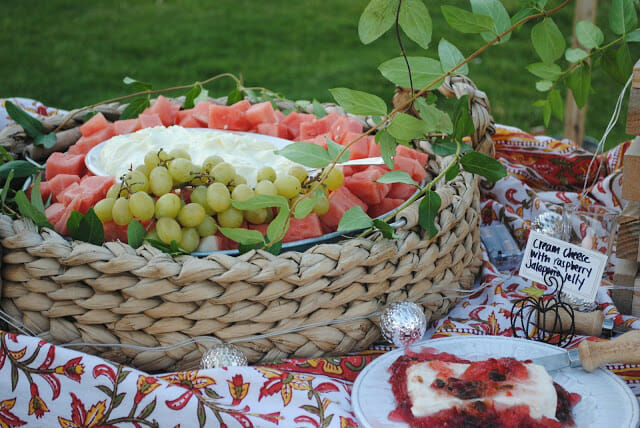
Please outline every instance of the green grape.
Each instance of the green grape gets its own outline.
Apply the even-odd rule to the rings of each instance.
[[[342,170],[338,167],[333,167],[327,176],[324,182],[329,190],[334,190],[340,187],[344,180],[344,176]]]
[[[163,242],[168,245],[174,240],[179,243],[182,238],[182,230],[179,224],[175,219],[166,217],[160,217],[156,223],[156,229],[159,239]]]
[[[232,165],[226,162],[221,162],[214,167],[211,173],[215,182],[221,183],[226,185],[230,183],[233,179],[235,175],[235,170]]]
[[[266,222],[267,216],[267,208],[259,208],[259,209],[243,211],[244,217],[249,223],[256,224],[262,224]]]
[[[161,196],[170,192],[173,186],[173,182],[171,177],[166,167],[162,166],[158,166],[153,169],[150,173],[149,177],[150,185],[150,189],[153,194],[157,196]]]
[[[154,215],[155,209],[154,200],[150,195],[143,191],[139,191],[131,195],[129,199],[129,208],[131,212],[134,217],[141,221],[147,221],[152,219]]]
[[[246,184],[240,184],[236,186],[231,194],[231,198],[236,201],[246,201],[254,196],[254,192],[252,188]]]
[[[232,207],[229,207],[228,209],[218,213],[217,218],[218,224],[223,227],[230,228],[236,228],[241,227],[243,220],[243,212]]]
[[[155,207],[155,217],[159,218],[164,217],[171,218],[175,218],[178,214],[182,206],[182,202],[179,196],[173,193],[166,193],[159,198],[156,202]]]
[[[98,218],[104,223],[112,220],[113,219],[112,215],[112,211],[114,203],[117,199],[108,197],[96,203],[94,207],[94,211]]]
[[[114,183],[108,190],[105,197],[109,198],[116,199],[121,196],[128,196],[128,194],[122,194],[127,192],[121,192],[121,183]]]
[[[145,164],[140,164],[142,165],[137,166],[134,170],[139,172],[143,174],[146,177],[148,177],[150,170]]]
[[[197,226],[197,230],[200,236],[203,237],[214,235],[217,231],[217,224],[214,218],[210,215],[206,215],[201,223]]]
[[[212,183],[207,189],[207,202],[210,208],[215,212],[220,212],[224,211],[230,207],[231,203],[231,198],[230,193],[228,189],[225,184],[221,183]]]
[[[257,182],[264,181],[262,180],[267,180],[273,182],[276,180],[277,176],[276,177],[276,172],[272,167],[268,166],[264,166],[258,171],[257,176]]]
[[[257,183],[254,190],[256,195],[262,195],[277,196],[278,192],[276,187],[274,183],[268,180],[262,180]]]
[[[292,199],[298,195],[301,191],[301,186],[300,182],[297,178],[290,175],[283,175],[278,177],[274,183],[277,189],[278,194],[288,199]]]
[[[180,224],[184,227],[190,228],[197,227],[203,220],[205,216],[205,210],[203,206],[197,203],[192,202],[184,205],[180,210],[176,218]]]
[[[247,182],[246,178],[245,177],[238,174],[235,174],[232,180],[233,185],[236,186],[240,185],[241,184],[246,184]]]
[[[320,216],[325,214],[329,211],[330,205],[328,198],[327,198],[324,194],[319,197],[318,197],[313,209],[314,213]]]
[[[159,165],[160,161],[157,151],[151,150],[146,153],[144,157],[144,164],[147,168],[149,172],[154,168]]]
[[[128,225],[133,217],[131,212],[129,208],[129,198],[121,197],[116,199],[113,205],[112,210],[112,218],[115,223],[121,226]]]
[[[180,184],[188,182],[193,177],[193,173],[195,168],[190,160],[183,158],[176,158],[168,163],[168,171],[173,180],[177,183]]]
[[[158,235],[157,231],[155,228],[149,231],[148,231],[145,237],[145,239],[150,239],[154,240],[159,241],[160,239]]]
[[[157,156],[159,160],[161,163],[165,163],[170,159],[169,155],[164,149],[160,149],[157,153]]]
[[[203,206],[205,210],[205,213],[209,215],[214,213],[214,212],[209,205],[207,201],[207,187],[202,185],[195,188],[191,193],[190,198],[191,202],[197,203]]]
[[[124,177],[123,182],[128,189],[130,193],[134,193],[139,191],[143,191],[145,192],[149,190],[149,180],[146,175],[139,171],[135,170],[126,173]]]
[[[186,228],[182,230],[182,237],[178,243],[180,248],[190,253],[196,250],[200,242],[200,237],[196,229],[189,227],[191,228]]]
[[[307,178],[308,174],[306,168],[300,165],[294,165],[289,169],[288,174],[295,177],[300,181],[298,182],[303,183]]]
[[[219,164],[220,163],[224,162],[223,158],[217,155],[213,155],[206,157],[202,164],[202,170],[207,173],[210,174],[215,166]]]
[[[169,158],[175,158],[173,159],[182,158],[191,161],[191,157],[189,153],[184,149],[182,148],[174,148],[176,149],[172,149],[169,153],[168,152]]]

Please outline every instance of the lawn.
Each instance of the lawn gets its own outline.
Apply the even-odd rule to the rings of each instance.
[[[0,81],[0,97],[21,96],[36,98],[47,104],[64,108],[73,108],[128,94],[133,90],[121,82],[126,75],[150,83],[157,89],[196,82],[226,71],[242,77],[246,85],[266,87],[293,99],[331,100],[328,88],[347,87],[374,93],[390,101],[394,87],[377,72],[378,64],[399,54],[397,43],[391,33],[370,45],[361,45],[357,32],[358,17],[369,0],[264,0],[107,0],[99,2],[82,2],[67,0],[0,0],[0,62],[3,72]],[[470,78],[488,94],[496,121],[529,130],[542,124],[542,114],[532,103],[541,96],[535,89],[535,78],[524,69],[526,65],[537,60],[528,40],[530,26],[517,31],[509,43],[490,49],[470,64]],[[622,87],[604,74],[598,72],[592,84],[594,90],[588,112],[587,135],[600,139]],[[429,2],[435,30],[433,47],[426,54],[434,57],[438,39],[445,38],[455,44],[467,55],[483,44],[478,37],[454,32],[445,23],[438,6]],[[229,91],[231,82],[227,79],[208,86],[212,96],[223,96]],[[573,10],[572,6],[555,19],[563,29],[570,28]],[[618,142],[626,138],[622,122],[615,130],[609,141]],[[606,27],[607,2],[600,2],[599,25]],[[553,135],[561,133],[562,123],[555,119],[546,133]],[[423,55],[416,45],[405,42],[409,55]],[[454,0],[445,3],[468,8],[468,1]],[[516,0],[508,0],[504,2],[513,13]],[[632,51],[634,62],[640,52]]]

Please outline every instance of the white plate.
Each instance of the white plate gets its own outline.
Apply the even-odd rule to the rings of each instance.
[[[259,134],[246,132],[222,130],[205,128],[186,128],[189,130],[195,132],[204,132],[227,133],[250,137],[258,141],[267,142],[275,146],[278,150],[292,143],[292,141],[270,136]],[[111,175],[105,172],[101,161],[100,154],[105,145],[111,140],[109,139],[93,147],[87,154],[85,158],[85,163],[88,169],[94,174],[100,176],[104,176]],[[123,134],[127,136],[131,134]]]
[[[630,428],[638,426],[640,412],[637,398],[619,377],[604,369],[599,369],[590,374],[581,369],[567,369],[551,372],[553,379],[568,391],[579,393],[582,400],[573,408],[573,415],[577,428],[602,427]],[[352,393],[352,404],[356,417],[363,428],[386,428],[407,427],[407,424],[388,420],[388,415],[396,406],[389,379],[390,375],[388,368],[405,350],[397,349],[375,359],[356,379]],[[552,354],[563,354],[565,350],[549,344],[521,339],[496,336],[462,336],[425,341],[411,346],[411,349],[417,351],[424,347],[429,347],[470,360],[481,360],[493,357],[511,357],[521,360],[525,360]]]

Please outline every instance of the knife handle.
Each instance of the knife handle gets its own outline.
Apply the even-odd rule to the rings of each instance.
[[[600,336],[602,333],[604,317],[604,313],[599,310],[588,312],[574,311],[574,323],[575,332],[582,335],[595,336]],[[549,332],[564,332],[569,331],[571,324],[571,316],[567,311],[561,310],[559,311],[548,311],[543,314],[538,311],[538,326]]]
[[[606,364],[616,363],[631,364],[640,364],[640,330],[632,330],[610,340],[597,342],[583,340],[578,346],[582,367],[588,372],[592,372],[596,369]]]

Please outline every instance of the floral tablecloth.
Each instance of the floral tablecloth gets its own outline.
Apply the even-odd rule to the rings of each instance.
[[[0,427],[31,426],[52,427],[146,426],[301,427],[358,427],[352,410],[350,394],[355,378],[382,350],[334,358],[277,361],[269,365],[198,370],[158,375],[146,373],[62,346],[54,346],[35,337],[0,332]],[[629,143],[624,143],[592,162],[592,154],[565,141],[558,141],[548,137],[534,137],[515,128],[499,126],[495,139],[498,159],[507,167],[510,175],[494,185],[482,187],[482,219],[485,226],[499,221],[508,226],[520,244],[524,244],[531,219],[554,205],[577,200],[590,165],[589,183],[588,194],[592,201],[621,210],[624,201],[620,198],[622,157]],[[453,308],[447,317],[432,324],[425,337],[434,339],[454,335],[492,335],[511,336],[510,311],[515,300],[524,297],[531,287],[542,287],[510,273],[498,271],[491,263],[485,251],[480,289]],[[640,320],[619,314],[605,286],[601,288],[597,296],[598,307],[618,325],[640,328]],[[636,393],[640,393],[640,371],[633,366],[615,365],[607,367],[623,378]],[[50,114],[52,110],[32,101],[13,99],[38,114]],[[9,122],[5,112],[0,108],[0,128]],[[578,336],[573,339],[571,347],[586,338]]]

